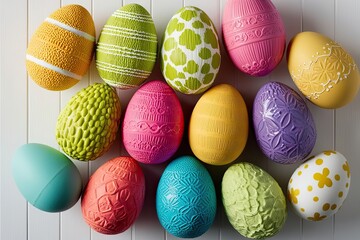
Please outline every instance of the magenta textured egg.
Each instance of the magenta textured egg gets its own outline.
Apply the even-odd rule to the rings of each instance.
[[[140,162],[148,164],[156,164],[164,162],[170,158],[175,153],[179,147],[182,139],[184,128],[184,120],[182,108],[179,100],[173,89],[163,81],[156,80],[147,83],[140,87],[135,93],[128,104],[123,123],[123,144],[130,155],[135,159]]]
[[[222,23],[223,35],[226,47],[231,58],[234,64],[243,72],[253,76],[263,76],[269,74],[279,63],[283,56],[286,44],[285,28],[283,22],[279,13],[273,4],[270,0],[228,0],[224,11]]]
[[[91,177],[86,187],[82,197],[81,205],[83,217],[88,224],[96,231],[105,234],[118,234],[128,229],[135,221],[142,209],[145,195],[145,179],[141,168],[137,162],[131,157],[119,157],[110,160],[98,168]]]

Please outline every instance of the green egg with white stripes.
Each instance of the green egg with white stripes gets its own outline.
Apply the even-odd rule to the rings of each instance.
[[[100,76],[107,84],[120,89],[127,89],[136,87],[142,84],[148,78],[152,71],[156,61],[157,55],[157,38],[155,25],[151,16],[147,10],[138,4],[127,4],[114,12],[107,21],[100,34],[96,48],[96,66]]]

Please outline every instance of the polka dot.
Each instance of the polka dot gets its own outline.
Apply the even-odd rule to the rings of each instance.
[[[167,31],[169,35],[173,33],[176,29],[177,28],[178,20],[177,18],[173,18],[168,24],[167,29]]]
[[[182,87],[182,83],[179,81],[175,81],[175,84],[180,87],[181,85]]]
[[[214,69],[217,69],[220,65],[221,58],[219,54],[217,53],[213,55],[212,62],[211,64]]]
[[[218,42],[216,37],[214,33],[211,29],[206,29],[204,36],[205,43],[211,44],[212,48],[217,49],[218,47]]]
[[[305,164],[304,168],[307,169],[309,165],[307,164]]]
[[[180,15],[181,18],[187,21],[191,20],[192,18],[197,16],[197,12],[192,10],[184,10]]]
[[[188,61],[187,66],[183,69],[184,71],[189,73],[192,74],[197,72],[199,67],[197,63],[193,60],[189,60],[191,61]]]
[[[314,202],[318,202],[319,200],[319,199],[316,195],[313,199]]]
[[[343,196],[343,192],[341,191],[338,193],[338,197],[341,198]]]
[[[330,204],[329,203],[325,203],[322,208],[324,212],[325,211],[328,211],[330,208]]]
[[[301,213],[302,212],[305,212],[305,209],[304,208],[300,208]]]
[[[199,57],[203,59],[209,59],[211,56],[211,51],[207,48],[202,48],[199,53]]]
[[[177,44],[174,38],[168,38],[164,43],[164,49],[167,51],[174,49],[177,45]]]
[[[200,35],[195,33],[194,31],[189,29],[185,29],[182,33],[179,38],[179,41],[180,45],[184,46],[188,49],[194,51],[197,45],[201,44],[201,37]]]
[[[201,71],[202,72],[200,73],[205,74],[209,73],[210,69],[210,65],[206,63],[202,66]]]
[[[302,171],[299,171],[297,174],[299,177],[302,173]]]
[[[338,181],[340,180],[340,177],[337,173],[335,176],[335,180]]]
[[[203,12],[201,12],[200,15],[200,19],[205,23],[210,26],[211,24],[209,17]]]
[[[181,31],[184,29],[185,25],[184,23],[178,23],[176,27],[176,30],[180,32]]]
[[[178,78],[185,79],[185,74],[182,72],[178,72]]]
[[[176,65],[184,65],[186,63],[187,57],[186,59],[186,55],[180,48],[176,48],[171,54],[170,56],[170,60]]]
[[[292,183],[293,181],[292,177],[289,182]]]
[[[336,203],[335,205],[334,203],[331,207],[331,210],[335,210],[337,207]]]
[[[214,78],[214,74],[212,73],[208,73],[210,74],[206,74],[203,79],[203,83],[206,84],[210,83]]]
[[[196,21],[192,23],[192,26],[196,29],[203,28],[204,26],[202,22],[200,21]]]
[[[349,187],[349,183],[346,183],[345,187],[348,188]]]
[[[189,88],[187,89],[195,90],[199,89],[201,86],[201,84],[199,80],[195,78],[194,78],[191,77],[187,79],[185,83],[185,87]]]
[[[323,160],[321,159],[317,159],[316,161],[316,165],[321,165],[323,162]]]
[[[169,63],[167,66],[166,64],[165,75],[166,75],[168,79],[173,80],[177,77],[177,72],[175,68],[173,68]]]
[[[310,184],[307,188],[307,189],[309,192],[313,190],[313,188]]]

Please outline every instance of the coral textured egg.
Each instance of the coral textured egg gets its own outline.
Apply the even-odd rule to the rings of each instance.
[[[108,161],[97,169],[90,179],[83,194],[81,202],[82,214],[84,219],[91,228],[98,232],[105,234],[117,234],[125,231],[133,224],[140,213],[143,206],[145,194],[145,179],[141,168],[133,158],[129,157],[118,157]]]
[[[339,210],[347,196],[350,185],[350,168],[348,162],[343,155],[338,152],[332,151],[324,151],[324,152],[312,157],[297,168],[291,176],[288,186],[288,196],[293,208],[298,215],[304,219],[312,221],[320,221],[335,214]]]
[[[294,82],[299,89],[311,102],[320,107],[330,109],[338,108],[344,106],[353,100],[357,94],[360,86],[360,76],[358,68],[353,58],[337,43],[325,36],[315,32],[303,32],[296,35],[291,41],[288,47],[287,53],[288,67],[291,76]]]
[[[234,64],[243,72],[253,76],[263,76],[269,74],[280,62],[283,56],[286,44],[285,27],[278,11],[270,0],[228,0],[224,11],[222,23],[223,34],[226,47],[231,58]]]
[[[178,149],[181,143],[184,130],[184,120],[182,108],[180,102],[175,93],[165,82],[159,81],[151,81],[140,87],[135,93],[128,104],[123,123],[123,142],[124,146],[130,155],[139,162],[150,164],[156,164],[164,162],[170,158]]]
[[[278,233],[282,229],[287,217],[286,202],[285,197],[280,187],[273,177],[260,168],[252,164],[246,162],[242,162],[231,166],[227,169],[223,177],[222,184],[222,200],[228,220],[235,229],[242,235],[249,238],[261,239],[271,237]]]
[[[254,129],[258,145],[264,154],[269,158],[277,163],[288,164],[299,162],[304,160],[311,153],[316,141],[316,133],[315,124],[312,115],[305,102],[298,93],[286,85],[278,82],[271,82],[264,85],[258,92],[254,100],[253,113],[253,119]]]
[[[64,211],[72,207],[77,202],[80,197],[82,188],[82,182],[80,173],[77,168],[71,160],[67,158],[64,154],[53,148],[42,144],[30,143],[31,144],[26,144],[17,149],[14,155],[12,163],[12,172],[16,185],[26,200],[35,207],[46,212],[59,212]]]
[[[96,83],[81,90],[72,97],[63,110],[59,114],[56,126],[56,138],[58,143],[64,152],[69,156],[74,159],[85,161],[94,160],[104,154],[111,146],[115,139],[120,122],[121,108],[119,99],[114,89],[106,84]]]
[[[80,81],[87,71],[91,62],[95,46],[95,29],[93,20],[90,14],[86,9],[79,5],[73,5],[65,6],[52,13],[40,26],[35,32],[30,40],[26,54],[26,67],[32,80],[45,89],[58,91],[68,89]]]
[[[242,153],[247,141],[249,125],[247,109],[244,101],[237,89],[227,84],[221,84],[211,88],[199,99],[194,108],[190,119],[189,128],[189,144],[194,154],[203,162],[214,165],[225,165],[235,160]]]
[[[108,84],[116,88],[125,89],[137,87],[147,79],[151,73],[155,64],[157,55],[157,38],[155,26],[152,18],[148,11],[138,4],[127,4],[113,13],[104,26],[100,34],[96,50],[96,64],[100,77]]]
[[[186,94],[198,94],[203,92],[211,86],[215,79],[220,68],[221,56],[219,42],[215,27],[208,15],[200,9],[192,6],[186,6],[178,11],[170,20],[166,28],[164,35],[164,39],[161,50],[161,66],[163,75],[169,85],[176,90]]]
[[[162,175],[159,182],[156,195],[156,208],[158,217],[161,224],[168,232],[177,237],[184,238],[195,238],[205,233],[212,226],[216,213],[216,194],[214,185],[210,175],[206,169],[196,158],[189,156],[183,156],[173,161],[167,166]]]

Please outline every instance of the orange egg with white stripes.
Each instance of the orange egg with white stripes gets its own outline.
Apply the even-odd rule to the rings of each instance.
[[[93,55],[95,44],[95,29],[93,20],[89,12],[84,7],[74,4],[65,6],[55,11],[48,17],[45,20],[34,33],[29,43],[26,53],[26,67],[31,79],[40,86],[48,90],[59,91],[67,89],[79,82],[86,73],[90,65]]]

